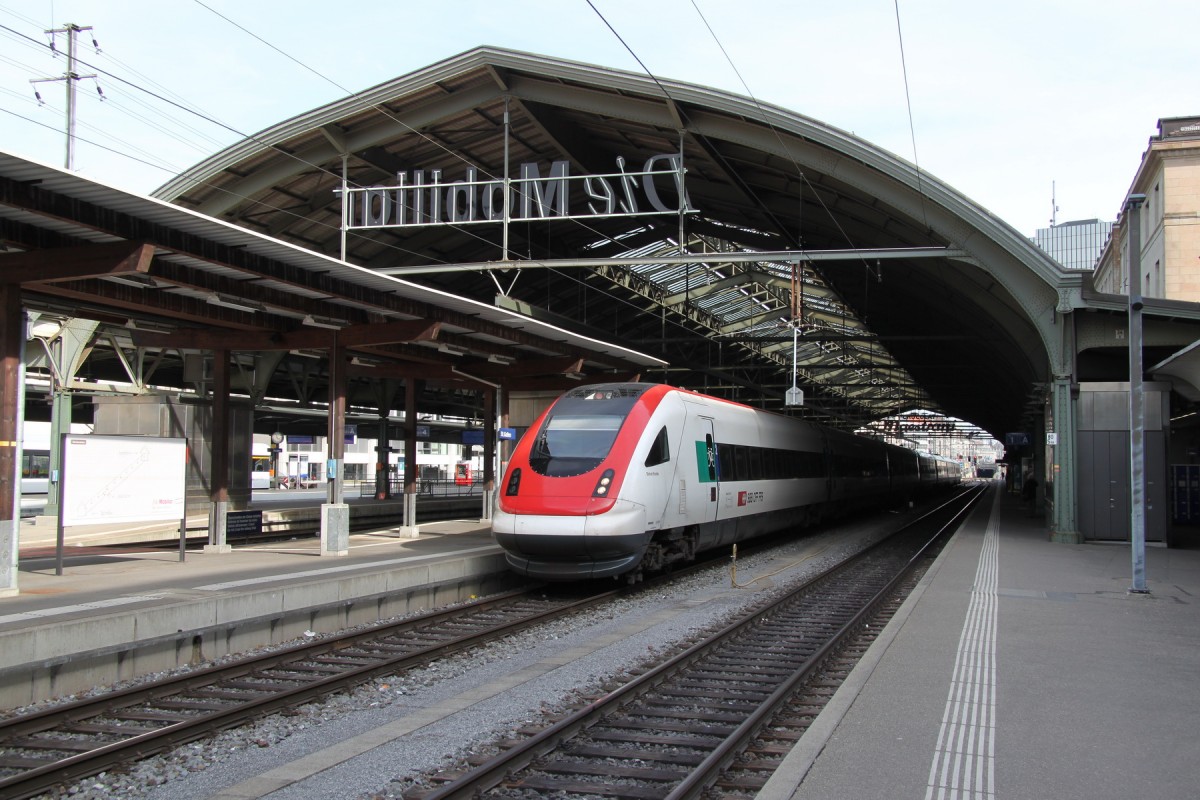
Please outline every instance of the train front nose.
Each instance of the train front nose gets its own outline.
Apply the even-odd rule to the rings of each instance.
[[[497,513],[493,520],[493,536],[505,550],[509,565],[518,573],[547,580],[567,580],[597,578],[618,575],[635,567],[642,557],[650,540],[645,523],[645,508],[638,504],[619,500],[604,514],[573,516],[556,516]]]

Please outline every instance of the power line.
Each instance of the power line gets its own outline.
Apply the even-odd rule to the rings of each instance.
[[[219,126],[242,137],[282,154],[318,171],[340,180],[341,176],[317,164],[312,163],[284,149],[243,133],[223,122],[141,86],[101,68],[95,66],[82,59],[75,59],[80,63],[130,87],[181,110]],[[285,213],[294,213],[282,208],[277,208],[202,181],[196,181],[195,184],[207,186],[227,193],[246,201],[264,205],[267,208]],[[128,157],[137,162],[161,169],[163,168],[139,158],[134,157],[113,148],[103,146],[93,141],[83,140],[88,143],[115,154]],[[33,39],[7,26],[0,25],[0,29],[33,43],[48,50],[50,46],[42,46]],[[394,249],[407,254],[426,258],[428,257],[388,243],[382,243],[384,247]],[[457,230],[481,241],[490,243],[487,239],[472,232],[455,228]],[[321,226],[326,224],[315,220],[307,220]],[[358,234],[357,238],[377,243]],[[305,220],[308,218],[295,214],[298,219]],[[20,118],[29,119],[18,114],[13,115]],[[327,226],[333,230],[335,226]],[[34,122],[44,127],[48,126]]]
[[[294,63],[354,98],[361,97],[363,93],[350,90],[328,76],[288,53],[229,17],[219,12],[200,0],[195,0],[196,4],[204,8]],[[454,158],[470,167],[478,168],[483,175],[492,180],[502,179],[488,170],[470,162],[461,154],[434,138],[412,126],[386,108],[373,102],[369,107],[376,112]],[[569,220],[576,225],[606,241],[612,238],[581,220]],[[485,242],[489,240],[464,228],[451,225],[451,229]]]

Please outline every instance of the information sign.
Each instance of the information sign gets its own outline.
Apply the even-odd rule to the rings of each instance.
[[[243,538],[262,535],[263,516],[261,511],[249,510],[251,511],[235,511],[226,513],[226,535],[228,539]]]
[[[60,519],[63,526],[86,524],[165,520],[179,521],[185,513],[187,449],[185,439],[91,435],[65,435],[63,439],[63,496]]]

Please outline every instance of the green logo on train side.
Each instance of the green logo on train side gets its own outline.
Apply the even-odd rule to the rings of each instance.
[[[718,483],[718,466],[716,462],[716,449],[708,447],[705,441],[694,441],[697,461],[698,482],[703,483]]]

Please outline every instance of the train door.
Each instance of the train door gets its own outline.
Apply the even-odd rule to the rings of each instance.
[[[673,476],[670,493],[661,527],[685,529],[694,526],[700,528],[701,538],[712,535],[711,524],[716,520],[719,494],[719,463],[713,418],[698,415],[696,405],[685,401],[678,464]]]
[[[698,512],[694,518],[703,523],[712,523],[717,517],[719,490],[719,463],[713,418],[697,417],[697,429],[699,437],[695,442],[697,465],[697,478],[699,486],[699,501],[695,507]]]

